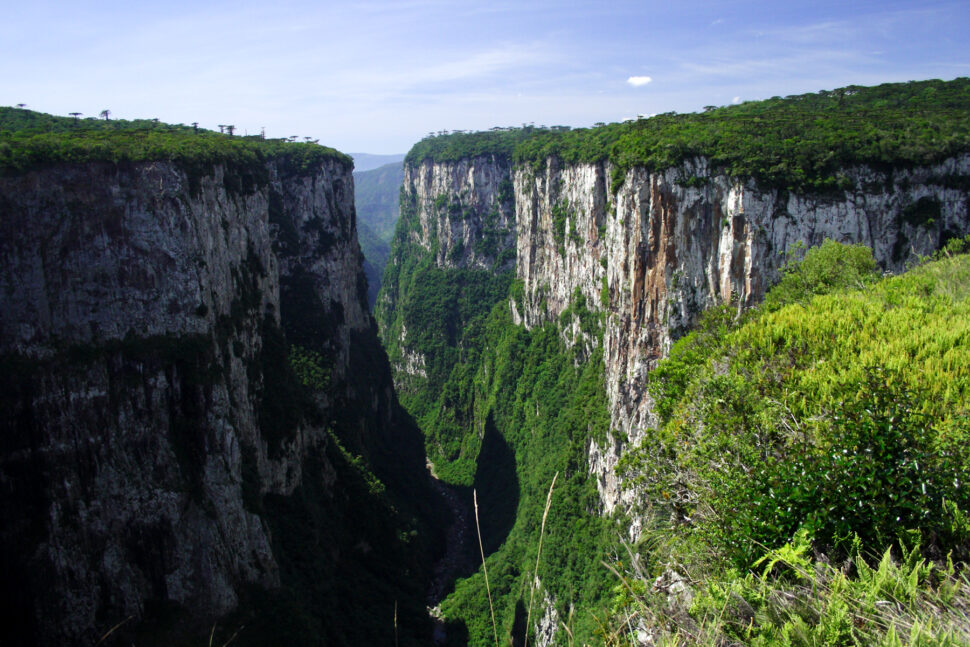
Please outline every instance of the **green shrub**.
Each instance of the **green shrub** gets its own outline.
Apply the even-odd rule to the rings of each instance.
[[[276,158],[284,174],[305,172],[326,161],[337,161],[349,169],[353,163],[349,157],[333,149],[311,143],[294,143],[278,139],[266,139],[256,136],[231,136],[189,126],[164,124],[151,120],[109,120],[84,119],[77,122],[70,118],[53,116],[28,110],[0,107],[0,174],[15,174],[58,163],[106,162],[119,164],[160,160],[173,160],[185,168],[192,184],[196,185],[200,176],[206,175],[214,164],[228,164],[233,167],[225,176],[227,190],[246,193],[266,180],[265,159]]]
[[[773,308],[796,302],[806,302],[816,295],[827,294],[840,290],[861,288],[878,278],[877,266],[870,248],[862,244],[846,245],[826,238],[820,246],[809,249],[801,260],[793,260],[786,265],[780,282],[770,290],[765,299],[766,307]]]

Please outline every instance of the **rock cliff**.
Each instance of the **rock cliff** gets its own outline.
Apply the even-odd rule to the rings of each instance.
[[[418,207],[422,233],[443,226],[430,204],[433,199],[443,204],[473,194],[477,204],[490,204],[475,178],[486,177],[490,188],[512,182],[514,210],[505,217],[514,222],[514,236],[503,237],[503,244],[515,244],[515,275],[523,284],[522,298],[510,300],[514,321],[530,327],[558,318],[580,294],[590,309],[604,313],[603,341],[607,391],[612,417],[611,437],[604,444],[589,443],[589,467],[596,479],[604,509],[609,512],[626,496],[612,469],[626,444],[639,441],[651,424],[651,402],[643,387],[646,374],[706,308],[729,302],[743,309],[759,302],[791,254],[827,239],[870,245],[883,270],[893,272],[938,248],[947,238],[970,232],[970,156],[960,154],[935,165],[876,169],[864,165],[841,170],[848,188],[826,193],[799,193],[730,177],[700,157],[657,173],[635,167],[628,171],[614,194],[611,189],[611,162],[566,164],[552,156],[537,170],[533,163],[498,167],[486,157],[439,163],[429,159],[406,167],[405,199]],[[473,223],[449,223],[448,235],[459,231],[462,248],[475,247],[480,229]],[[597,343],[579,336],[578,326],[563,323],[563,337],[572,343]],[[443,243],[434,256],[439,265],[450,263]]]
[[[0,423],[0,541],[5,579],[2,589],[5,611],[21,619],[16,629],[5,624],[6,644],[93,644],[120,622],[119,634],[176,611],[202,629],[239,606],[253,585],[270,592],[288,584],[281,560],[294,561],[277,529],[286,523],[280,509],[308,510],[306,491],[320,492],[332,513],[349,504],[350,481],[373,470],[387,482],[411,468],[423,472],[416,431],[398,422],[389,374],[368,309],[355,227],[350,163],[336,156],[301,167],[280,156],[257,168],[227,161],[201,168],[170,162],[58,164],[0,178],[0,360],[3,364],[3,419]],[[343,551],[382,539],[373,521],[344,529],[334,545],[312,548],[332,564]],[[388,511],[390,535],[399,521]],[[351,368],[372,371],[363,381]],[[396,450],[398,468],[386,467]]]
[[[510,159],[506,156],[486,154],[445,164],[421,163],[406,166],[400,218],[375,313],[394,369],[395,386],[404,404],[430,437],[440,424],[463,429],[472,427],[471,412],[465,407],[454,407],[455,399],[448,396],[443,389],[456,367],[477,351],[477,329],[494,304],[506,298],[515,258],[515,221]],[[451,432],[428,444],[429,457],[440,468],[441,458],[451,461],[465,457],[472,461],[478,447],[460,447]],[[467,480],[474,471],[473,463],[465,465],[463,480]]]
[[[418,211],[420,227],[411,234],[414,240],[433,255],[438,266],[501,270],[511,266],[515,258],[505,250],[514,249],[515,233],[510,161],[504,156],[483,155],[450,163],[433,164],[429,161],[405,167],[406,206]]]
[[[434,267],[442,269],[464,269],[494,273],[501,273],[513,267],[515,260],[515,206],[512,185],[512,164],[506,156],[482,155],[452,163],[437,164],[429,160],[415,165],[405,165],[402,202],[403,240],[399,237],[396,250],[398,256],[390,262],[399,267],[419,254],[430,256]],[[425,378],[428,359],[422,352],[409,344],[407,324],[394,326],[400,350],[395,354],[392,350],[399,387],[403,376]],[[407,296],[407,286],[395,285],[384,290],[381,308],[385,316],[385,333],[389,327],[387,323],[397,307],[397,300]],[[409,248],[406,259],[402,251],[405,247]]]

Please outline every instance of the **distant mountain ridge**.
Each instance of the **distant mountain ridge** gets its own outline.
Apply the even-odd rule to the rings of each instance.
[[[358,219],[366,225],[382,240],[389,243],[394,233],[394,229],[400,212],[400,191],[403,181],[403,161],[390,163],[368,171],[355,170],[353,175],[355,183],[355,203]]]
[[[389,252],[390,241],[393,236],[400,209],[400,191],[403,181],[403,161],[395,161],[371,170],[363,171],[358,170],[353,173],[355,184],[355,206],[357,214],[359,238],[362,250],[365,257],[364,269],[368,282],[368,300],[372,308],[374,306]]]
[[[391,163],[399,162],[403,162],[405,155],[404,153],[398,154],[379,154],[357,153],[347,153],[354,160],[354,171],[361,172],[372,170]]]

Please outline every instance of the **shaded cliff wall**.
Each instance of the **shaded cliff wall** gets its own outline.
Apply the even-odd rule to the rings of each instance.
[[[323,551],[331,564],[356,544],[385,538],[397,550],[395,527],[402,523],[376,485],[373,504],[340,501],[355,492],[353,480],[374,471],[387,482],[404,481],[408,469],[423,470],[417,433],[397,410],[387,367],[369,315],[354,222],[352,177],[349,164],[335,158],[300,169],[281,157],[256,168],[226,162],[201,169],[166,163],[60,165],[0,179],[0,352],[4,366],[0,485],[5,609],[22,621],[9,637],[11,643],[91,644],[117,623],[147,621],[173,609],[204,624],[237,608],[251,584],[266,590],[286,589],[296,552],[311,547],[286,546],[279,510],[288,505],[307,515],[307,488],[325,497],[331,513],[352,505],[389,516],[344,529]],[[355,374],[358,365],[372,372],[366,381]]]

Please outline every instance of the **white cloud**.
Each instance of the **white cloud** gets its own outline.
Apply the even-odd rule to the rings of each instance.
[[[627,79],[627,83],[635,87],[639,87],[650,83],[653,79],[649,76],[632,76]]]
[[[741,102],[741,97],[739,96],[735,96],[732,101],[733,104],[740,104]]]

